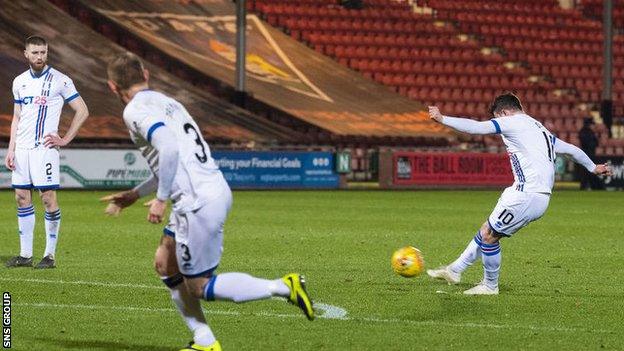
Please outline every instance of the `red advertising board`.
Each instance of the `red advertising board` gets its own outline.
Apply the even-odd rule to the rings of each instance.
[[[393,167],[393,185],[398,186],[499,186],[510,185],[514,182],[507,154],[471,153],[394,152],[392,157]]]

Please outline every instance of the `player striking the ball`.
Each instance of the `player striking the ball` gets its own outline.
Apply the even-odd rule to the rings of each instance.
[[[510,237],[521,228],[542,217],[548,206],[553,186],[556,154],[567,155],[593,173],[599,175],[611,175],[611,170],[607,164],[596,165],[582,150],[555,137],[542,124],[525,113],[519,99],[511,93],[506,93],[495,98],[490,108],[490,113],[494,118],[488,121],[476,121],[469,119],[443,116],[435,105],[429,107],[430,118],[453,129],[470,134],[500,134],[508,152],[514,176],[514,184],[505,189],[491,214],[460,256],[449,265],[426,271],[431,277],[445,280],[452,285],[460,282],[462,273],[481,256],[484,269],[484,278],[478,285],[463,292],[469,295],[495,295],[499,293],[498,282],[502,256],[499,242],[501,238]]]
[[[127,53],[116,56],[108,65],[108,84],[112,92],[119,97],[125,106],[123,118],[132,139],[147,160],[153,173],[153,177],[131,190],[115,194],[103,199],[110,202],[106,212],[110,214],[118,214],[121,209],[132,204],[140,197],[156,190],[156,198],[149,202],[148,220],[152,223],[161,223],[169,199],[172,203],[172,212],[155,256],[155,269],[170,290],[171,296],[184,320],[194,336],[193,340],[184,350],[220,351],[221,347],[207,324],[199,300],[223,300],[242,302],[281,296],[299,307],[310,321],[314,318],[313,304],[305,289],[303,276],[295,273],[289,274],[280,279],[270,280],[260,279],[244,273],[228,273],[214,274],[222,255],[223,232],[224,224],[232,203],[232,194],[226,181],[211,155],[209,146],[203,138],[200,129],[183,105],[166,95],[149,89],[147,71],[137,56]]]

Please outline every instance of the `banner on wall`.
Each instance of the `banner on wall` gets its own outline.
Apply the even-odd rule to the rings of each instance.
[[[259,152],[215,151],[212,155],[232,188],[258,188],[264,189],[287,188],[293,189],[302,188],[337,188],[339,184],[339,177],[335,170],[334,154],[327,152]],[[88,150],[69,149],[61,151],[60,168],[60,188],[113,189],[127,189],[133,187],[149,177],[151,172],[145,160],[138,150]],[[11,171],[2,165],[0,169],[0,188],[11,188]],[[7,149],[0,149],[0,158],[4,160]]]
[[[473,153],[394,152],[392,156],[393,172],[393,186],[504,186],[513,184],[513,176],[510,169],[508,156],[504,154]]]
[[[232,152],[219,151],[213,153],[213,157],[220,168],[231,187],[236,188],[261,188],[265,189],[280,188],[339,188],[339,177],[335,170],[334,153],[326,152]]]
[[[151,172],[145,160],[139,151],[135,150],[93,150],[65,149],[60,151],[60,188],[110,189],[128,189],[138,184],[150,176]],[[0,169],[0,188],[11,188],[11,171],[2,165]],[[1,149],[0,156],[4,160],[6,153],[6,149]]]

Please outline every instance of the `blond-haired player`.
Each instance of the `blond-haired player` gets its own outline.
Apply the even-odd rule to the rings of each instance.
[[[156,191],[156,198],[150,202],[148,220],[153,223],[161,223],[169,199],[172,203],[172,213],[156,253],[155,262],[156,271],[170,290],[172,298],[193,335],[193,340],[184,350],[204,350],[219,351],[221,347],[206,322],[200,304],[200,299],[242,302],[280,296],[299,307],[310,321],[315,317],[312,302],[305,289],[303,276],[295,273],[287,274],[282,279],[266,280],[242,273],[215,273],[222,254],[223,228],[232,203],[232,196],[229,186],[211,156],[210,148],[202,136],[200,129],[183,105],[162,93],[149,89],[148,80],[149,76],[137,56],[130,54],[123,54],[114,58],[108,65],[109,88],[125,105],[123,117],[132,139],[147,160],[154,176],[132,190],[115,194],[106,198],[110,203],[107,212],[114,214],[133,203],[141,196]]]

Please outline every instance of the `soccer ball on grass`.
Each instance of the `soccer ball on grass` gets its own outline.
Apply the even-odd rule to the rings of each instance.
[[[404,277],[413,277],[422,273],[424,269],[424,264],[420,250],[412,246],[406,246],[395,251],[392,256],[391,261],[392,268],[394,272]]]

